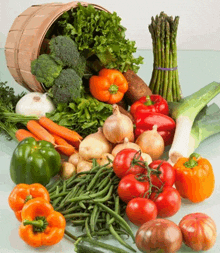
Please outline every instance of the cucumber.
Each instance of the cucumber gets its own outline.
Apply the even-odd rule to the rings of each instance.
[[[77,253],[112,253],[128,253],[128,252],[124,250],[111,245],[107,244],[94,240],[92,240],[88,238],[80,238],[75,244],[75,249]]]

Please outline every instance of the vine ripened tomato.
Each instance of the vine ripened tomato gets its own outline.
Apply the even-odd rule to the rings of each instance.
[[[158,216],[162,218],[164,218],[172,216],[177,213],[180,208],[181,204],[181,197],[179,193],[175,188],[168,186],[167,187],[163,187],[163,189],[161,193],[159,193],[155,192],[151,194],[150,199],[156,204],[158,212]]]
[[[168,162],[161,160],[156,160],[149,164],[150,169],[154,170],[153,171],[151,174],[151,178],[152,184],[158,187],[159,188],[161,188],[162,184],[164,186],[171,186],[174,184],[175,180],[175,171],[172,165],[171,166]]]
[[[129,174],[139,174],[144,172],[146,170],[138,164],[133,160],[138,158],[141,161],[143,161],[142,157],[141,157],[139,152],[136,150],[132,149],[128,148],[130,149],[124,149],[119,152],[115,157],[113,163],[113,169],[115,173],[119,178],[123,178],[125,176]]]
[[[127,203],[126,212],[127,216],[132,223],[138,226],[140,226],[148,221],[155,219],[156,219],[157,215],[157,208],[155,204],[152,200],[144,198],[135,198],[131,200],[130,200],[128,204]]]
[[[133,198],[142,197],[142,198],[146,196],[147,198],[147,193],[149,189],[149,182],[147,181],[139,181],[138,179],[138,175],[130,174],[121,179],[118,186],[118,194],[121,200],[127,203]]]

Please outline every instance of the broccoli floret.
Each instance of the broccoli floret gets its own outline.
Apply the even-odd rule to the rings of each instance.
[[[76,43],[69,37],[60,35],[56,37],[52,38],[49,44],[51,57],[59,64],[63,65],[65,67],[71,68],[75,70],[81,78],[82,77],[83,77],[85,71],[86,65],[86,59],[82,56],[80,54],[77,47]]]
[[[36,78],[39,82],[44,84],[47,88],[50,88],[53,84],[55,79],[59,76],[62,69],[62,65],[57,64],[50,56],[51,55],[43,54],[36,59],[31,62],[31,70],[32,74],[36,76]]]
[[[59,103],[68,103],[72,101],[74,99],[80,97],[81,93],[82,78],[77,74],[75,70],[71,69],[63,69],[60,74],[58,78],[56,78],[54,84],[51,89],[50,93],[52,94],[52,98],[55,105]]]
[[[77,64],[74,68],[74,69],[80,77],[83,77],[85,73],[86,65],[86,60],[82,55],[79,59]]]
[[[60,35],[51,39],[49,43],[50,53],[51,57],[59,64],[63,64],[65,68],[65,66],[67,66],[71,68],[74,68],[77,64],[80,57],[79,50],[78,52],[77,46],[73,40],[69,37]]]

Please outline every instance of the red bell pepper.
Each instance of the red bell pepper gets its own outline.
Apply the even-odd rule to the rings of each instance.
[[[174,120],[170,117],[166,115],[160,113],[148,112],[137,111],[136,113],[135,126],[136,126],[135,131],[135,135],[136,139],[142,132],[149,130],[152,130],[154,125],[157,125],[157,130],[164,140],[165,146],[171,144],[173,140],[176,124]]]
[[[130,112],[135,119],[136,117],[136,112],[154,112],[163,114],[168,115],[169,113],[169,109],[167,101],[161,96],[159,95],[152,95],[150,96],[144,96],[142,97],[137,101],[131,105]]]

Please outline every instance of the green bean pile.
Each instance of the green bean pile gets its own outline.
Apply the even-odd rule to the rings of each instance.
[[[126,204],[121,201],[117,193],[117,189],[120,179],[115,175],[112,167],[108,168],[109,163],[103,166],[97,164],[96,160],[93,160],[93,168],[89,171],[78,173],[67,180],[58,179],[56,182],[47,187],[50,195],[51,203],[55,210],[63,214],[67,222],[70,222],[74,226],[80,226],[85,230],[85,234],[78,236],[81,237],[86,237],[91,238],[95,236],[101,236],[110,235],[110,234],[124,246],[133,251],[135,251],[131,246],[124,241],[120,235],[124,234],[129,235],[134,239],[135,239],[132,231],[127,222],[122,218],[125,214]]]

